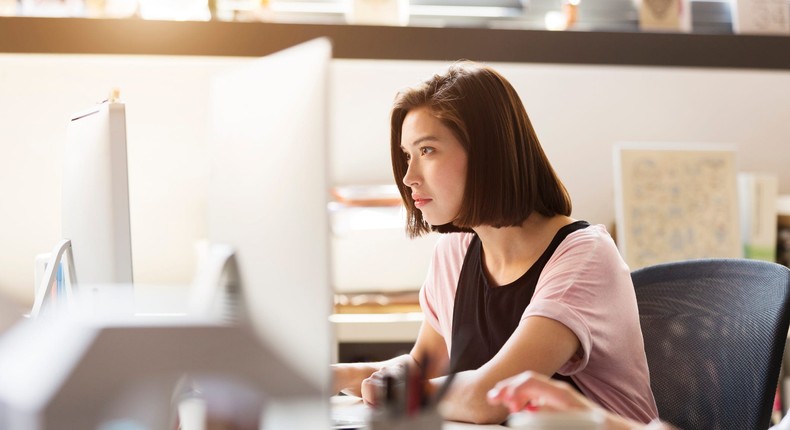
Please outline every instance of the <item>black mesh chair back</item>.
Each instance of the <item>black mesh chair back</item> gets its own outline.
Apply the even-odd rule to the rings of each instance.
[[[718,430],[723,429],[752,430],[768,428],[788,329],[790,311],[788,307],[790,272],[786,267],[767,262],[741,259],[706,259],[655,265],[632,272],[650,375],[651,385],[657,404],[660,418],[684,430]]]

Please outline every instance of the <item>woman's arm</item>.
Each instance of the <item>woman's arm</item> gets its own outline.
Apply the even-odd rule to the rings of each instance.
[[[331,366],[332,371],[333,385],[332,393],[341,393],[361,397],[361,385],[362,381],[383,367],[398,365],[404,356],[399,356],[386,361],[361,363],[338,363]]]
[[[458,373],[455,378],[442,406],[442,413],[445,419],[476,423],[501,423],[509,414],[505,407],[489,405],[485,394],[499,381],[529,370],[544,375],[551,376],[576,354],[580,347],[580,342],[574,333],[564,325],[552,319],[533,315],[523,320],[499,352],[487,363],[478,369]],[[432,381],[435,385],[442,384],[443,378]]]
[[[405,367],[412,371],[419,367],[427,377],[435,377],[445,373],[449,360],[444,339],[427,322],[423,322],[415,344],[411,352],[385,361],[368,363],[336,364],[332,366],[334,392],[340,392],[361,397],[367,404],[375,404],[377,388],[383,377],[392,372],[396,372]],[[423,367],[427,364],[427,368]]]

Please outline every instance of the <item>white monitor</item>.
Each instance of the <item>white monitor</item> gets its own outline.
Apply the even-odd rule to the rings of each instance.
[[[212,133],[209,156],[211,165],[208,206],[208,234],[210,243],[230,245],[234,250],[248,316],[264,343],[292,364],[299,373],[315,383],[326,396],[329,390],[332,337],[328,319],[332,305],[329,266],[328,182],[327,137],[328,70],[332,47],[327,39],[317,39],[254,61],[242,68],[218,77],[212,87]]]
[[[67,143],[63,153],[64,159],[62,185],[62,236],[71,241],[78,284],[132,284],[132,265],[127,160],[125,105],[112,99],[74,115],[68,126]]]
[[[117,101],[117,94],[113,94],[110,99],[72,116],[68,126],[66,144],[63,151],[62,192],[62,240],[56,245],[45,264],[37,265],[36,270],[44,270],[40,280],[37,273],[36,293],[31,315],[37,317],[44,307],[63,304],[72,298],[72,289],[78,289],[78,285],[106,285],[123,286],[113,290],[118,300],[128,302],[132,297],[132,265],[127,160],[125,105]],[[85,289],[81,294],[86,296],[100,292]],[[60,272],[62,260],[64,264],[65,270]]]

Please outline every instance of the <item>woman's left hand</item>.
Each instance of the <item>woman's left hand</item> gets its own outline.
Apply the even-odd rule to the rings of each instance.
[[[575,391],[567,383],[552,380],[545,376],[531,371],[527,371],[499,382],[487,395],[490,404],[501,404],[507,407],[511,413],[517,412],[526,409],[563,410],[578,410],[587,411],[599,409],[596,405]]]

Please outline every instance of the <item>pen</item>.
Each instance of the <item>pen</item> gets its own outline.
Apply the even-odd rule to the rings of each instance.
[[[384,377],[384,409],[387,416],[390,419],[399,417],[401,413],[400,408],[398,404],[397,395],[395,391],[395,378],[389,374]]]
[[[426,409],[430,404],[430,383],[428,373],[429,368],[430,370],[430,360],[428,355],[426,354],[421,362],[422,363],[421,382],[421,396],[419,404],[420,409]]]
[[[446,394],[450,387],[456,374],[455,372],[449,373],[444,381],[433,397],[430,403],[433,405],[437,405],[443,398]]]
[[[450,387],[457,372],[455,369],[457,369],[457,364],[451,361],[449,367],[447,376],[445,380],[433,397],[430,403],[435,406],[443,399]],[[470,344],[470,339],[466,338],[462,345],[462,350],[466,348]]]
[[[407,367],[406,380],[406,411],[408,416],[416,415],[420,410],[422,402],[422,398],[424,387],[424,383],[423,372],[419,365],[412,369]]]

